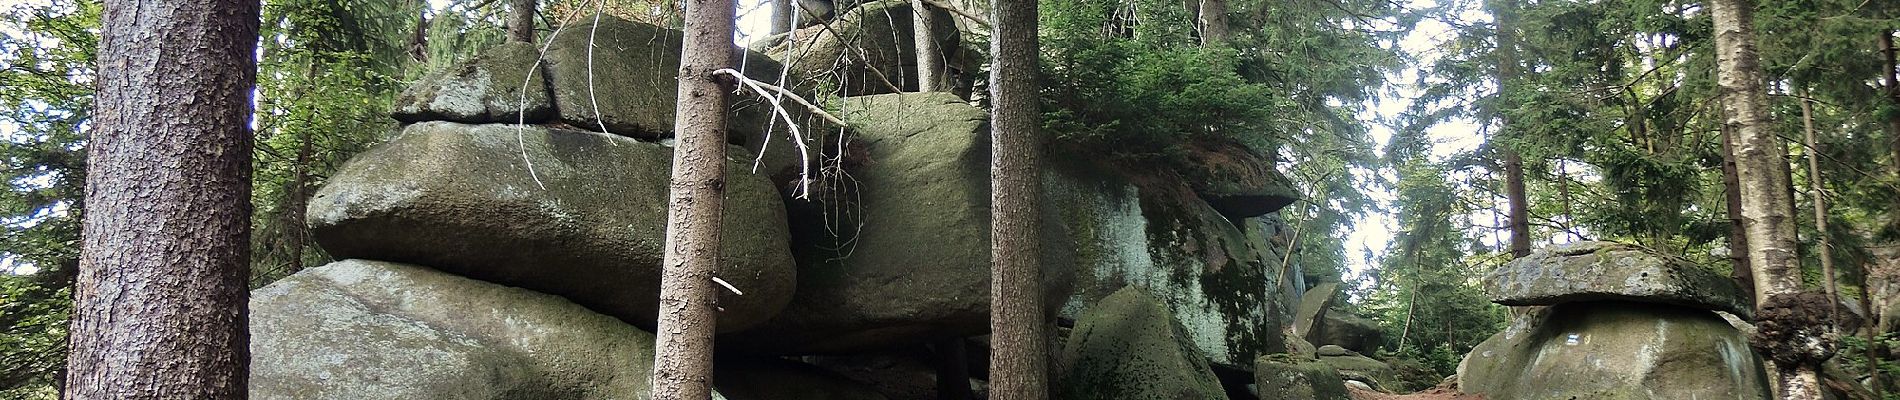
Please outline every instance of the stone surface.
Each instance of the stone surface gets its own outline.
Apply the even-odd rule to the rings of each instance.
[[[1315,361],[1301,361],[1277,360],[1273,357],[1262,357],[1254,364],[1256,393],[1260,400],[1351,400],[1341,377],[1336,370],[1326,364]]]
[[[1192,171],[1187,181],[1196,193],[1222,214],[1233,219],[1253,217],[1275,212],[1297,201],[1301,197],[1285,176],[1275,169],[1275,160],[1271,154],[1256,150],[1245,144],[1221,140],[1198,140],[1188,144],[1188,150],[1198,170]]]
[[[1560,304],[1521,316],[1513,325],[1475,347],[1458,368],[1459,387],[1465,392],[1497,399],[1759,399],[1769,398],[1763,365],[1741,333],[1710,311],[1678,307],[1613,301]]]
[[[1375,321],[1336,309],[1326,311],[1322,322],[1308,337],[1314,344],[1325,345],[1335,345],[1357,352],[1370,354],[1384,344],[1384,332]]]
[[[1384,362],[1361,355],[1354,353],[1338,356],[1320,355],[1319,361],[1337,370],[1341,376],[1347,379],[1363,381],[1371,385],[1376,389],[1388,391],[1399,381],[1393,368]]]
[[[1301,298],[1293,318],[1293,332],[1303,337],[1312,337],[1313,329],[1323,323],[1325,316],[1340,287],[1340,283],[1334,282],[1322,282],[1307,290]]]
[[[1547,305],[1596,300],[1618,300],[1666,304],[1728,312],[1748,319],[1753,314],[1752,299],[1728,276],[1675,257],[1665,255],[1637,246],[1607,242],[1577,242],[1539,249],[1528,256],[1514,260],[1486,275],[1483,280],[1484,288],[1495,303],[1516,306]]]
[[[389,142],[362,153],[343,166],[310,201],[309,220],[318,243],[333,256],[414,263],[481,280],[559,295],[596,311],[649,328],[655,319],[664,233],[671,148],[600,133],[540,128],[430,122],[411,125]],[[742,296],[721,290],[719,330],[740,330],[773,316],[790,300],[796,279],[788,242],[785,212],[778,195],[763,178],[745,174],[737,161],[729,165],[724,214],[721,277],[746,293]]]
[[[721,340],[735,351],[781,354],[809,354],[853,352],[924,343],[936,339],[978,335],[988,331],[990,298],[989,165],[987,114],[947,93],[863,96],[844,100],[844,113],[857,127],[854,141],[861,150],[862,164],[848,167],[852,185],[823,191],[831,196],[806,205],[823,210],[793,213],[795,248],[800,249],[796,296],[784,312],[759,328]],[[1044,207],[1042,240],[1045,300],[1053,309],[1068,294],[1076,249],[1056,215],[1060,207]]]
[[[1061,316],[1076,319],[1088,306],[1125,287],[1139,287],[1162,299],[1186,328],[1195,345],[1215,363],[1246,370],[1259,355],[1286,352],[1283,329],[1288,323],[1289,308],[1284,304],[1291,273],[1281,274],[1282,246],[1271,242],[1280,232],[1264,232],[1273,216],[1233,221],[1216,212],[1180,181],[1140,176],[1130,178],[1073,166],[1056,165],[1049,168],[1069,172],[1045,176],[1046,182],[1058,186],[1068,197],[1046,203],[1059,209],[1080,250],[1074,295],[1063,305]]]
[[[1109,296],[1093,307],[1079,320],[1060,356],[1060,386],[1054,390],[1054,398],[1062,400],[1117,400],[1228,399],[1206,359],[1192,343],[1183,327],[1173,319],[1173,315],[1159,299],[1137,288],[1129,287]]]
[[[554,109],[549,98],[548,81],[539,62],[538,48],[526,43],[509,42],[490,49],[479,56],[444,70],[429,74],[403,91],[395,100],[393,118],[406,123],[429,121],[449,121],[471,123],[542,123],[553,117]]]
[[[904,0],[881,0],[866,3],[846,11],[827,26],[815,26],[797,30],[794,34],[797,40],[782,42],[766,50],[773,58],[791,67],[793,79],[805,87],[818,82],[836,83],[844,96],[857,96],[894,93],[890,87],[894,86],[913,93],[917,87],[915,46],[911,2]],[[945,60],[953,60],[959,48],[959,35],[949,12],[932,7],[937,25],[933,30],[939,39],[939,52],[946,54]]]
[[[807,364],[779,359],[720,359],[715,366],[714,387],[728,400],[889,400],[886,396],[863,384],[841,375],[822,370]]]
[[[416,266],[373,261],[345,260],[301,272],[254,291],[250,302],[251,362],[250,399],[630,399],[647,397],[653,357],[653,335],[554,296],[467,279]]]
[[[677,99],[677,84],[683,32],[604,15],[595,17],[583,17],[551,38],[552,43],[545,57],[553,100],[562,122],[581,129],[602,130],[619,135],[650,139],[672,137]],[[728,139],[740,144],[762,138],[771,120],[770,109],[748,90],[733,97]],[[766,80],[779,76],[781,67],[765,55],[734,47],[733,63],[744,62],[738,70],[748,76]]]
[[[1316,354],[1319,356],[1346,356],[1358,354],[1341,346],[1328,344],[1321,346],[1316,349]]]

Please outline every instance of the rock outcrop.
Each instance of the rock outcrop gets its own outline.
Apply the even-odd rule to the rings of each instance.
[[[426,121],[448,121],[468,123],[540,123],[548,121],[554,114],[548,90],[548,81],[540,61],[538,50],[532,44],[511,42],[487,50],[484,54],[454,67],[430,74],[408,88],[397,97],[392,115],[397,120],[408,123]]]
[[[1079,319],[1060,356],[1061,387],[1054,389],[1054,398],[1064,400],[1165,399],[1228,399],[1211,368],[1166,306],[1153,296],[1137,288],[1129,287],[1105,298]]]
[[[1274,160],[1267,154],[1240,143],[1222,141],[1204,142],[1191,144],[1188,149],[1196,159],[1199,168],[1188,181],[1193,190],[1223,215],[1233,219],[1255,217],[1278,211],[1298,200],[1300,196],[1286,177],[1274,168]]]
[[[650,325],[656,316],[671,154],[669,147],[599,133],[545,128],[427,122],[410,125],[393,140],[360,154],[340,169],[310,200],[309,220],[318,243],[336,257],[373,259],[418,264],[477,279],[554,294],[637,325]],[[783,205],[776,191],[762,177],[746,174],[737,160],[728,169],[720,276],[746,294],[721,293],[720,330],[742,330],[777,314],[791,298],[795,277]]]
[[[348,259],[302,272],[253,291],[251,302],[251,399],[592,399],[607,400],[640,398],[648,394],[653,356],[653,335],[555,296],[472,280],[417,266]]]
[[[1459,367],[1459,386],[1466,392],[1498,399],[1770,399],[1762,362],[1749,347],[1746,337],[1711,311],[1613,301],[1562,304],[1536,311],[1474,348]]]
[[[792,78],[798,87],[810,87],[820,83],[835,84],[845,97],[894,93],[893,88],[914,92],[918,87],[912,9],[912,2],[905,0],[878,0],[854,6],[829,24],[800,29],[793,33],[793,40],[779,42],[765,51],[779,61],[790,66]],[[930,7],[937,25],[931,30],[939,40],[939,50],[947,61],[958,52],[959,36],[948,11]]]
[[[1483,280],[1485,290],[1496,303],[1514,306],[1550,305],[1593,300],[1617,300],[1665,304],[1727,312],[1746,318],[1753,313],[1752,299],[1727,275],[1692,264],[1688,261],[1631,245],[1607,242],[1577,242],[1541,249],[1528,256],[1514,260],[1486,275]]]
[[[1351,400],[1340,373],[1329,365],[1311,360],[1296,359],[1292,357],[1261,357],[1254,365],[1256,395],[1262,400]]]

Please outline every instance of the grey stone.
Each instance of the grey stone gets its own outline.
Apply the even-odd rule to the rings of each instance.
[[[677,88],[683,32],[603,15],[582,18],[550,38],[552,42],[546,55],[553,99],[561,121],[580,129],[601,130],[619,135],[648,139],[672,137],[678,96]],[[769,108],[748,90],[733,98],[727,138],[741,144],[763,137],[768,125],[773,123]],[[763,79],[779,77],[781,67],[765,55],[735,47],[732,60],[746,76]],[[802,109],[793,107],[792,112],[802,113]]]
[[[854,97],[844,100],[844,113],[854,127],[863,164],[848,167],[852,185],[822,190],[828,197],[794,207],[821,207],[823,212],[793,212],[799,263],[796,296],[783,313],[761,327],[722,339],[732,351],[783,354],[842,353],[881,349],[939,339],[978,335],[988,331],[990,296],[990,200],[987,114],[945,92]],[[1053,207],[1044,207],[1041,240],[1045,301],[1052,309],[1068,294],[1076,251]]]
[[[1192,399],[1228,399],[1208,362],[1187,336],[1184,329],[1160,300],[1138,288],[1128,287],[1109,296],[1093,307],[1079,320],[1060,356],[1061,376],[1054,398],[1062,400],[1131,399],[1147,400]]]
[[[1300,361],[1290,362],[1264,357],[1255,362],[1254,374],[1259,400],[1351,400],[1345,384],[1338,372],[1328,365],[1314,361]]]
[[[1254,217],[1276,212],[1298,200],[1300,196],[1286,177],[1275,169],[1275,161],[1271,154],[1255,150],[1238,142],[1215,140],[1192,141],[1188,146],[1196,167],[1189,175],[1188,182],[1195,192],[1207,201],[1212,207],[1231,219]]]
[[[1398,380],[1395,370],[1387,363],[1355,353],[1335,356],[1320,355],[1319,361],[1336,369],[1344,378],[1363,381],[1371,385],[1374,389],[1381,390],[1394,387]]]
[[[542,128],[429,122],[410,125],[399,136],[350,160],[310,200],[309,220],[318,243],[335,257],[376,259],[425,265],[462,276],[559,295],[594,310],[642,326],[651,326],[656,316],[672,153],[671,148],[600,133]],[[744,173],[739,160],[728,165],[722,229],[721,269],[715,274],[744,292],[744,296],[721,290],[719,330],[742,330],[776,314],[791,298],[795,277],[783,205],[774,189],[761,177]]]
[[[554,109],[549,97],[549,85],[541,65],[538,50],[531,44],[510,42],[487,50],[481,55],[444,70],[432,73],[407,88],[396,98],[392,117],[406,123],[426,121],[449,121],[471,123],[541,123],[553,118]]]
[[[1315,353],[1320,356],[1344,356],[1355,355],[1356,353],[1341,346],[1328,344],[1318,347]]]
[[[846,11],[827,26],[815,26],[794,31],[795,40],[781,42],[766,50],[774,58],[791,67],[795,82],[836,82],[843,96],[858,96],[893,93],[892,86],[911,92],[917,89],[915,45],[911,2],[904,0],[881,0],[869,2]],[[932,30],[938,37],[939,51],[947,56],[959,53],[959,35],[949,12],[930,6],[938,25]],[[943,57],[948,63],[954,57]]]
[[[1323,345],[1335,345],[1361,353],[1371,353],[1384,343],[1384,332],[1375,321],[1344,311],[1333,309],[1326,312],[1321,323],[1307,336],[1313,343]]]
[[[1307,290],[1301,299],[1293,320],[1293,332],[1303,337],[1311,337],[1314,328],[1321,324],[1338,290],[1340,283],[1334,282],[1326,282],[1318,284]]]
[[[653,336],[608,316],[601,315],[554,296],[467,279],[411,265],[347,259],[301,272],[254,291],[250,303],[251,360],[250,399],[596,399],[603,400],[645,398],[650,390]]]
[[[1618,300],[1666,304],[1726,312],[1747,318],[1753,315],[1752,299],[1731,278],[1683,259],[1662,254],[1638,246],[1607,242],[1577,242],[1540,249],[1528,256],[1514,260],[1486,275],[1483,280],[1484,288],[1494,302],[1514,306],[1548,305],[1595,300]]]
[[[1638,399],[1769,399],[1767,380],[1761,359],[1752,351],[1745,336],[1711,311],[1672,306],[1612,301],[1561,304],[1538,310],[1517,319],[1513,325],[1473,348],[1458,368],[1459,387],[1465,392],[1497,399],[1551,399],[1578,398],[1619,400]]]

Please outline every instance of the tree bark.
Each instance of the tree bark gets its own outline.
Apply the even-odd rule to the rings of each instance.
[[[1879,40],[1879,45],[1883,58],[1883,72],[1886,94],[1894,107],[1900,108],[1900,61],[1900,55],[1894,43],[1894,30],[1885,30],[1880,33]],[[1888,124],[1892,161],[1890,167],[1895,177],[1900,177],[1900,111],[1889,113]]]
[[[1201,28],[1203,46],[1227,42],[1231,37],[1227,13],[1228,7],[1226,0],[1200,0],[1198,10],[1198,17]]]
[[[1737,172],[1744,220],[1751,246],[1748,253],[1753,271],[1758,314],[1764,324],[1780,327],[1758,331],[1758,337],[1778,336],[1779,342],[1796,344],[1764,348],[1772,362],[1779,399],[1821,399],[1821,388],[1817,373],[1819,362],[1827,356],[1821,345],[1802,346],[1810,341],[1821,344],[1818,327],[1787,323],[1778,319],[1788,318],[1772,311],[1800,303],[1796,298],[1802,290],[1796,250],[1795,228],[1791,209],[1792,199],[1785,190],[1789,187],[1785,144],[1772,131],[1762,69],[1753,36],[1752,15],[1753,2],[1745,0],[1712,0],[1710,4],[1716,39],[1718,83],[1724,95],[1725,124],[1733,126],[1736,137]]]
[[[1744,218],[1742,214],[1740,187],[1736,164],[1733,128],[1728,126],[1720,128],[1724,161],[1723,166],[1723,178],[1726,203],[1726,214],[1731,229],[1729,241],[1730,247],[1730,258],[1733,269],[1731,275],[1746,293],[1753,293],[1753,278],[1748,256],[1749,252],[1748,235]]]
[[[1503,165],[1506,177],[1506,190],[1510,236],[1510,248],[1514,258],[1529,256],[1531,249],[1527,199],[1524,179],[1523,162],[1518,151],[1511,146],[1501,146],[1500,151],[1503,155]],[[1517,4],[1515,0],[1494,0],[1491,7],[1496,19],[1497,70],[1499,85],[1499,96],[1508,100],[1507,94],[1515,87],[1518,60],[1516,50],[1517,42],[1515,33]],[[1515,133],[1510,117],[1499,109],[1500,132],[1498,136],[1506,138]]]
[[[991,215],[992,265],[992,319],[991,394],[997,400],[1046,399],[1048,390],[1046,338],[1040,279],[1038,229],[1040,151],[1038,128],[1041,124],[1037,88],[1038,0],[991,0],[993,16],[991,85],[992,113],[992,211]]]
[[[143,1],[107,0],[102,17],[96,114],[88,145],[89,170],[81,257],[71,329],[68,394],[76,399],[243,399],[248,392],[248,294],[252,131],[250,125],[261,4],[253,0]]]
[[[716,70],[733,65],[734,10],[732,0],[689,0],[686,5],[682,60],[679,72],[675,131],[678,140],[674,152],[664,259],[654,369],[653,398],[659,400],[703,400],[711,397],[713,342],[717,310],[714,281],[719,259],[721,214],[724,192],[728,98],[735,82],[713,75]]]
[[[942,80],[943,59],[933,28],[936,24],[936,18],[925,0],[911,0],[911,5],[913,17],[913,35],[916,55],[918,88],[918,92],[933,92],[939,90]]]
[[[508,26],[508,39],[514,42],[533,43],[535,34],[536,0],[510,0],[512,12]]]
[[[1825,293],[1829,302],[1829,318],[1835,324],[1839,324],[1838,295],[1835,271],[1831,253],[1832,242],[1828,227],[1828,206],[1826,200],[1826,194],[1819,167],[1819,147],[1812,114],[1812,100],[1806,96],[1802,96],[1800,103],[1808,157],[1807,162],[1810,191],[1813,204],[1814,222],[1819,239],[1818,254],[1823,273]]]

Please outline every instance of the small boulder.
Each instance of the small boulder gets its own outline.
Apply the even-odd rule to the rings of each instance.
[[[1514,260],[1486,275],[1483,280],[1484,289],[1495,303],[1514,306],[1553,305],[1572,302],[1611,300],[1656,303],[1727,312],[1750,319],[1753,311],[1751,296],[1743,291],[1730,277],[1679,258],[1658,253],[1638,246],[1608,242],[1576,242],[1540,249],[1525,257]]]
[[[1465,392],[1498,399],[1769,399],[1768,384],[1761,359],[1754,353],[1743,334],[1711,311],[1681,307],[1613,301],[1559,304],[1520,317],[1510,327],[1473,348],[1458,367],[1458,386]]]
[[[527,43],[509,42],[487,50],[481,55],[444,70],[429,74],[403,91],[395,100],[393,118],[406,123],[429,121],[448,121],[468,123],[541,123],[553,118],[554,108],[549,97],[548,81],[541,64],[538,49]]]
[[[1055,390],[1054,398],[1064,400],[1100,400],[1123,399],[1147,400],[1196,399],[1228,399],[1213,370],[1188,337],[1186,331],[1161,301],[1138,288],[1128,287],[1109,296],[1093,307],[1079,320],[1060,356],[1061,386]]]
[[[300,272],[252,292],[250,303],[250,399],[593,399],[604,400],[641,398],[649,394],[654,335],[554,296],[476,281],[412,265],[360,260],[345,260]]]
[[[1298,361],[1280,360],[1268,355],[1257,360],[1254,367],[1256,394],[1260,400],[1350,400],[1344,381],[1337,371],[1328,365],[1315,361]]]
[[[679,31],[604,15],[582,18],[553,36],[545,57],[551,82],[552,97],[561,121],[574,127],[645,139],[671,138],[678,97],[677,81],[684,34]],[[728,137],[737,144],[763,137],[769,124],[783,125],[783,121],[773,121],[770,108],[749,90],[733,97]],[[741,65],[735,68],[747,76],[762,79],[779,76],[781,67],[765,55],[735,47],[731,62]],[[791,107],[791,111],[802,113],[802,108]]]
[[[595,310],[649,328],[656,319],[672,152],[668,147],[600,133],[533,127],[428,122],[409,125],[395,139],[364,152],[345,164],[311,199],[308,217],[317,242],[333,256],[413,263],[476,279],[558,295]],[[776,314],[791,299],[795,278],[783,203],[766,179],[745,173],[740,160],[728,164],[722,231],[722,264],[716,275],[744,292],[744,296],[721,290],[718,329],[727,332],[747,328]]]
[[[1318,347],[1315,353],[1319,356],[1331,356],[1335,357],[1340,356],[1349,356],[1359,354],[1340,346],[1331,344]]]
[[[1390,390],[1398,380],[1395,370],[1387,363],[1355,353],[1348,352],[1348,354],[1332,356],[1324,355],[1319,356],[1320,362],[1332,367],[1338,371],[1341,376],[1349,379],[1363,381],[1380,390]]]

